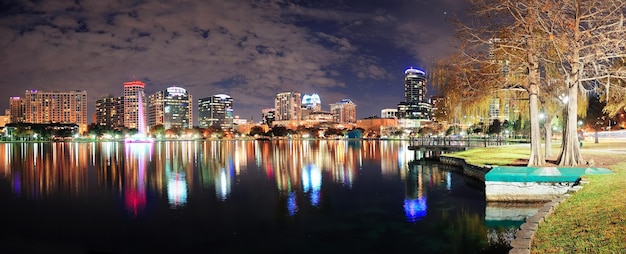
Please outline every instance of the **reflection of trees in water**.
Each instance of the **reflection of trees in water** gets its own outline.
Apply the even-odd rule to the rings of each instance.
[[[517,229],[516,227],[492,227],[488,228],[488,232],[487,237],[490,244],[491,245],[498,249],[507,250],[511,248],[510,245],[514,238],[516,233]]]

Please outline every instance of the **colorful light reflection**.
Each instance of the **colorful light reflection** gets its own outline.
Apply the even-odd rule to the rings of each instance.
[[[291,192],[288,197],[287,204],[287,208],[290,216],[294,216],[298,211],[299,208],[298,207],[296,198],[296,194],[295,192]]]
[[[308,164],[302,171],[302,181],[304,193],[305,192],[309,193],[310,197],[311,204],[314,206],[318,206],[320,201],[320,192],[322,181],[322,177],[321,170],[317,166],[313,164]]]
[[[126,183],[124,187],[125,204],[127,209],[135,216],[145,209],[146,205],[146,171],[148,162],[152,153],[152,144],[138,143],[126,143],[125,148],[125,159],[128,163],[126,170]]]
[[[217,196],[223,201],[225,201],[229,197],[231,190],[231,182],[232,176],[230,173],[230,171],[225,168],[221,168],[219,172],[219,174],[215,181],[215,187]]]
[[[168,182],[167,186],[168,200],[170,207],[174,208],[183,207],[187,204],[187,184],[186,179],[184,173],[170,173],[169,175]]]
[[[427,197],[423,196],[422,197],[415,199],[413,199],[405,198],[404,203],[404,208],[407,219],[410,223],[416,222],[422,219],[426,216],[427,212],[427,207],[426,198]]]

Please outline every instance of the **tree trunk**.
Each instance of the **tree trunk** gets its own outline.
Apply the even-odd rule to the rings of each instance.
[[[528,162],[528,166],[539,166],[545,164],[545,159],[541,151],[541,139],[539,121],[538,98],[538,94],[539,90],[536,82],[531,82],[529,89],[529,99],[530,121],[530,157]]]
[[[530,157],[528,162],[528,166],[540,166],[545,164],[545,159],[541,151],[541,137],[539,121],[539,76],[539,72],[538,70],[539,66],[535,50],[535,42],[533,37],[527,39],[528,46],[526,58],[528,62],[528,84],[530,120]],[[534,32],[533,29],[532,22],[529,22],[530,25],[528,29],[530,35]]]
[[[550,116],[546,114],[546,118],[544,123],[543,124],[545,131],[544,141],[545,145],[545,157],[551,157],[552,155],[551,142],[552,131],[551,126],[552,116]]]
[[[561,152],[558,161],[558,166],[575,166],[586,163],[585,162],[580,151],[580,146],[577,133],[577,103],[578,83],[572,82],[573,78],[569,77],[565,79],[568,83],[568,99],[566,107],[566,111],[563,136],[563,142],[561,148]],[[577,74],[577,69],[572,72]]]

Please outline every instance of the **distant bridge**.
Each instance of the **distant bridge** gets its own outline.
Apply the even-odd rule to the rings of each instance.
[[[507,144],[509,142],[501,137],[419,137],[415,138],[411,138],[409,143],[408,150],[435,151],[457,151],[466,150],[470,148],[478,147],[499,146]]]

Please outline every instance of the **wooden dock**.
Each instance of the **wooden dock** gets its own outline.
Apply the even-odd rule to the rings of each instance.
[[[459,151],[468,149],[470,148],[479,147],[498,146],[503,145],[508,142],[500,137],[418,137],[416,138],[411,138],[408,147],[409,150],[432,151]]]

